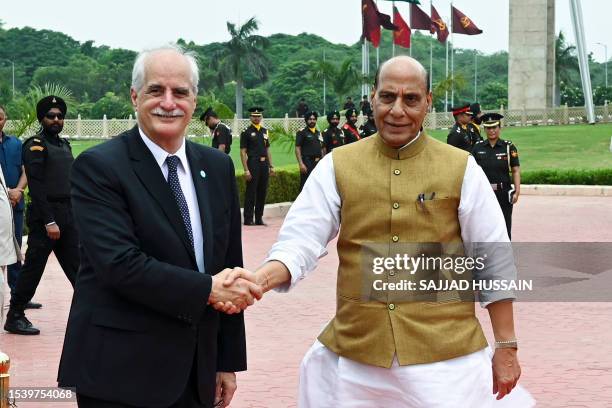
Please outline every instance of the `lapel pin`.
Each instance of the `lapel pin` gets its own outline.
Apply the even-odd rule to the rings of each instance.
[[[204,170],[201,170],[200,172],[200,176],[203,178],[207,177],[206,176],[206,174]]]

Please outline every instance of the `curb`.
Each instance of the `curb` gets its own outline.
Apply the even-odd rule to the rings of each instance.
[[[552,196],[576,196],[597,197],[595,196],[604,197],[612,197],[612,186],[598,186],[576,185],[521,185],[521,195]]]

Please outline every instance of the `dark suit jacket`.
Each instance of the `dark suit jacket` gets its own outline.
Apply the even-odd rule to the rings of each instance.
[[[214,275],[227,267],[242,266],[240,211],[233,164],[228,156],[217,150],[186,141],[186,151],[197,195],[204,238],[204,255],[206,274],[198,272],[195,255],[190,246],[178,206],[159,167],[135,128],[81,154],[74,163],[71,175],[73,209],[81,240],[81,262],[67,327],[58,378],[59,386],[76,387],[76,392],[95,398],[146,407],[165,407],[175,402],[185,389],[195,359],[200,398],[209,406],[213,403],[216,371],[232,372],[246,370],[246,351],[243,315],[223,315],[206,305]]]

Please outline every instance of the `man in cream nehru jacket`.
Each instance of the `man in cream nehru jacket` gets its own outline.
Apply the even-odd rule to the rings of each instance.
[[[369,138],[336,149],[321,160],[291,208],[264,265],[256,273],[257,281],[265,289],[289,290],[316,267],[318,259],[326,254],[326,246],[337,234],[339,259],[336,314],[301,361],[299,407],[530,407],[535,403],[528,392],[517,385],[521,371],[517,356],[518,343],[514,331],[512,291],[479,291],[479,303],[488,309],[495,339],[493,357],[475,313],[474,290],[465,291],[469,296],[442,298],[453,291],[442,290],[434,301],[405,301],[390,289],[374,294],[365,292],[363,283],[372,278],[373,269],[363,262],[372,248],[388,255],[414,244],[419,248],[434,247],[441,256],[454,246],[458,249],[452,254],[461,257],[481,242],[509,247],[504,219],[485,175],[468,153],[435,140],[424,133],[422,126],[432,101],[427,72],[419,62],[407,56],[392,58],[380,66],[371,97],[378,133]],[[476,280],[515,279],[517,274],[511,256],[491,256],[484,269],[473,273]],[[395,282],[398,274],[391,268],[381,279],[387,282]],[[226,283],[246,272],[237,267]],[[405,249],[414,258],[422,249]],[[478,222],[487,213],[487,223]],[[455,267],[450,273],[462,273]]]

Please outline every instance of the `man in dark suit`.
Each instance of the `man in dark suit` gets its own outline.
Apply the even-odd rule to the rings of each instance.
[[[198,67],[193,57],[177,46],[168,46],[140,53],[134,65],[131,98],[138,115],[138,126],[81,154],[75,161],[71,176],[73,209],[81,240],[81,263],[66,332],[58,379],[60,387],[76,387],[78,407],[228,407],[236,387],[235,372],[247,369],[243,314],[224,315],[210,305],[235,299],[243,310],[261,296],[261,289],[247,276],[237,286],[224,286],[222,282],[231,267],[242,265],[240,211],[233,164],[228,156],[217,150],[186,141],[184,135],[196,105]]]

